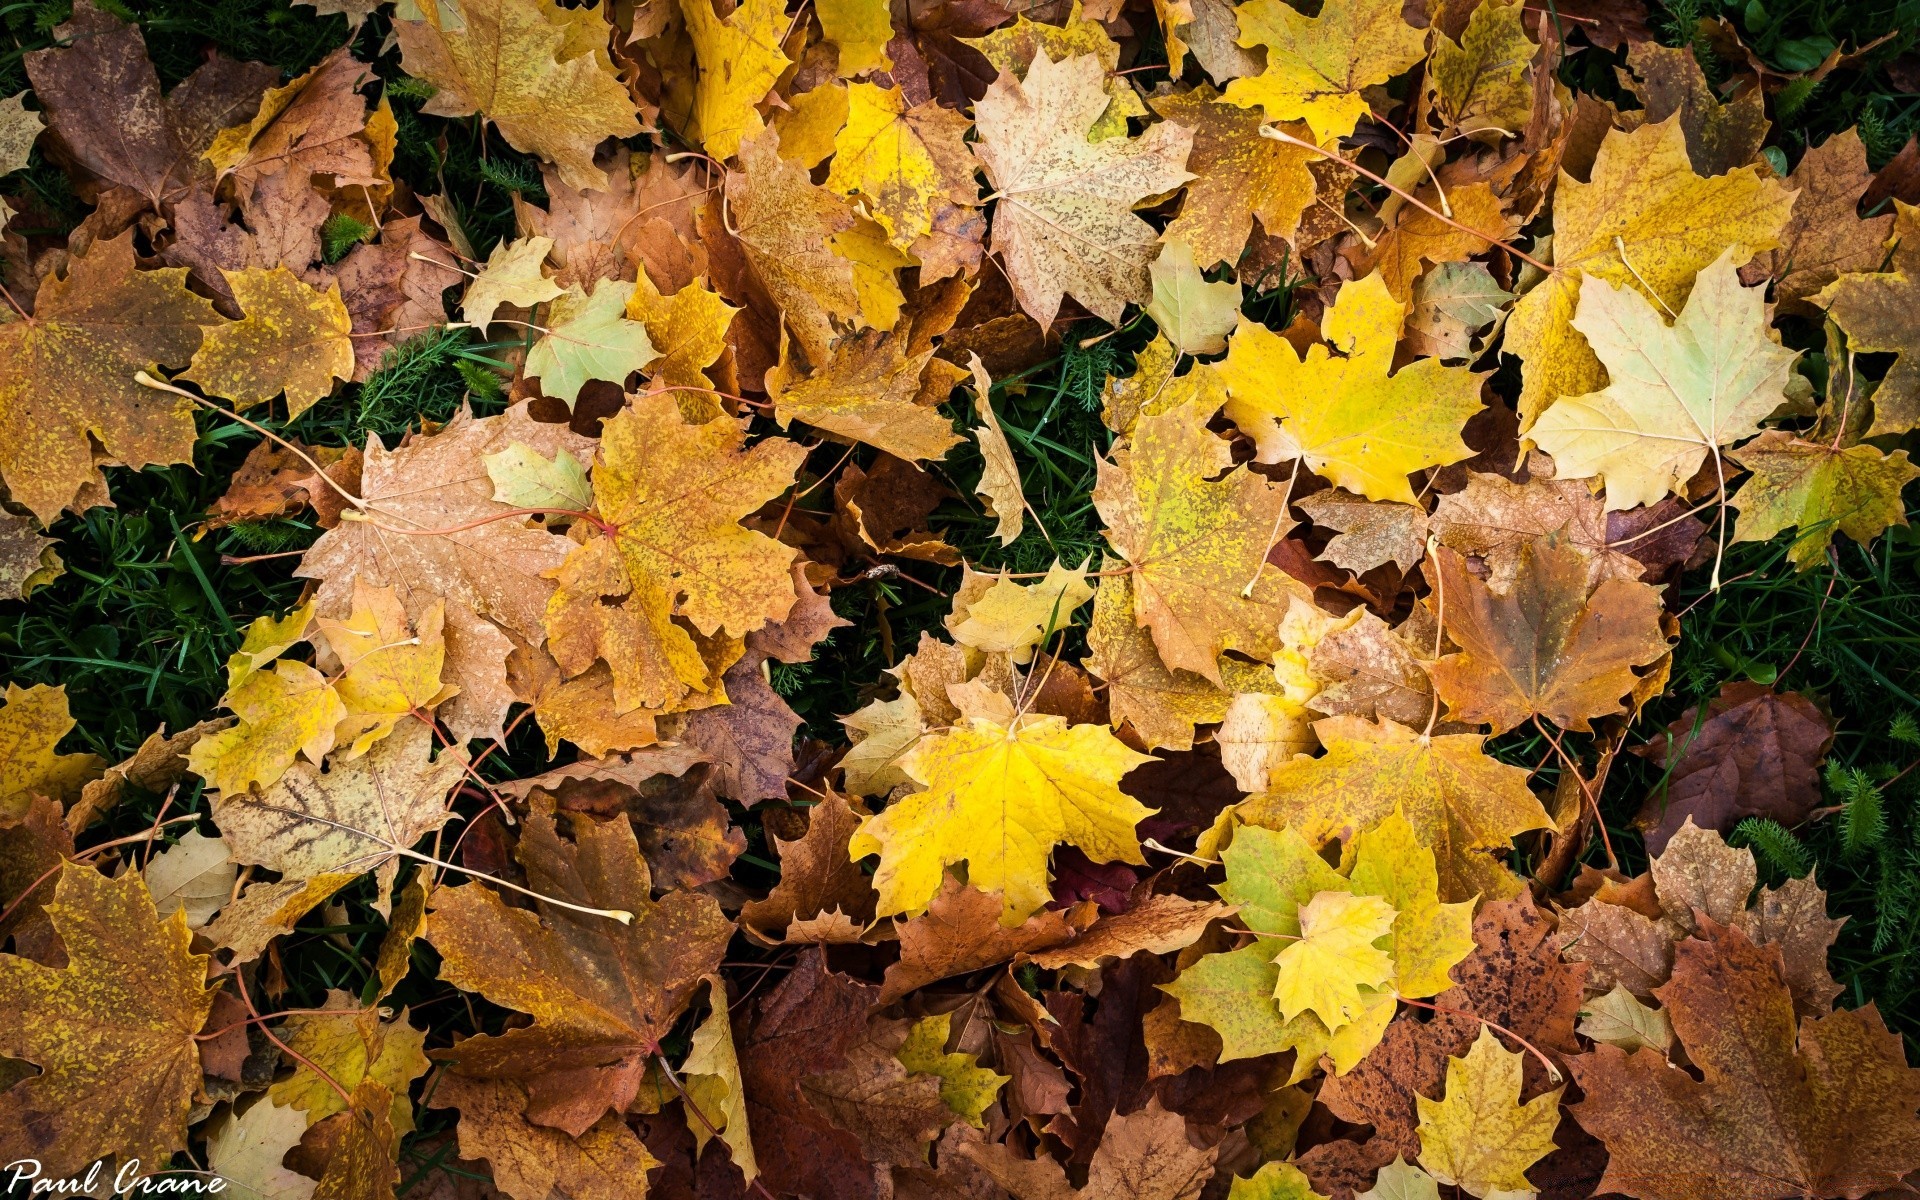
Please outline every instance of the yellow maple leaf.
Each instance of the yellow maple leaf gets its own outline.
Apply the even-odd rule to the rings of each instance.
[[[1447,124],[1462,133],[1496,139],[1518,136],[1525,130],[1531,116],[1534,99],[1530,74],[1538,46],[1526,35],[1522,4],[1507,0],[1483,0],[1469,18],[1458,42],[1439,33],[1430,61],[1427,86]]]
[[[139,371],[184,365],[201,345],[204,328],[220,319],[211,302],[186,291],[186,268],[136,271],[131,231],[69,258],[65,274],[50,274],[40,285],[32,319],[0,323],[0,470],[11,496],[47,525],[91,483],[100,498],[106,497],[105,481],[93,457],[95,441],[116,461],[133,468],[191,460],[195,435],[192,401],[139,386],[133,378]]]
[[[1251,0],[1237,9],[1242,47],[1266,46],[1266,68],[1263,74],[1230,81],[1224,101],[1244,107],[1261,107],[1271,121],[1305,120],[1320,144],[1349,135],[1369,108],[1361,89],[1383,83],[1417,63],[1425,52],[1425,33],[1406,24],[1396,0],[1327,0],[1316,17],[1307,17],[1282,0]]]
[[[1435,853],[1442,897],[1458,902],[1479,895],[1498,899],[1518,893],[1520,881],[1488,853],[1507,850],[1514,834],[1551,826],[1545,810],[1526,786],[1527,772],[1486,757],[1481,736],[1464,734],[1426,736],[1388,720],[1376,724],[1351,715],[1318,721],[1314,728],[1327,753],[1315,758],[1295,758],[1272,771],[1267,793],[1241,802],[1236,811],[1242,821],[1271,828],[1297,827],[1315,845],[1350,837],[1402,807],[1419,843]]]
[[[244,792],[251,785],[267,786],[278,780],[300,755],[317,764],[335,745],[335,729],[346,716],[346,708],[325,676],[308,664],[280,659],[270,669],[256,672],[226,694],[222,703],[239,717],[237,725],[200,737],[188,754],[189,768],[224,793]]]
[[[1557,475],[1566,478],[1598,477],[1605,483],[1605,509],[1609,512],[1657,503],[1671,492],[1680,491],[1711,455],[1725,479],[1719,448],[1759,433],[1759,423],[1781,406],[1797,353],[1772,340],[1762,287],[1741,288],[1731,251],[1700,271],[1684,307],[1670,326],[1641,292],[1588,276],[1581,281],[1579,307],[1570,324],[1607,366],[1610,382],[1602,391],[1560,398],[1538,416],[1529,435],[1554,458]]]
[[[1073,56],[1091,55],[1099,59],[1106,75],[1102,87],[1109,101],[1088,130],[1089,140],[1097,142],[1126,135],[1130,118],[1145,118],[1149,112],[1127,77],[1118,73],[1121,48],[1100,22],[1085,18],[1082,0],[1073,0],[1065,21],[1059,25],[1031,20],[1023,13],[1012,23],[976,39],[959,39],[979,50],[996,70],[1024,81],[1035,57],[1043,53],[1057,64]]]
[[[1279,970],[1273,995],[1284,1019],[1289,1021],[1311,1010],[1329,1029],[1338,1029],[1366,1011],[1367,1003],[1361,989],[1376,989],[1389,985],[1394,967],[1392,955],[1375,944],[1389,935],[1396,915],[1391,905],[1380,897],[1363,897],[1340,891],[1321,892],[1298,909],[1299,939],[1284,944],[1274,961]]]
[[[537,236],[498,242],[466,291],[461,310],[465,319],[483,333],[491,323],[495,312],[502,303],[528,309],[565,294],[565,289],[544,273],[543,266],[554,245],[552,238]]]
[[[1206,428],[1210,412],[1198,401],[1163,414],[1139,418],[1131,445],[1115,447],[1111,461],[1100,460],[1093,498],[1114,550],[1131,564],[1137,622],[1150,630],[1164,665],[1220,683],[1219,655],[1230,648],[1251,657],[1266,658],[1277,648],[1277,629],[1286,605],[1290,579],[1265,560],[1272,541],[1285,527],[1285,491],[1244,467],[1233,467],[1230,445]]]
[[[705,388],[711,386],[703,371],[717,362],[726,347],[726,333],[737,310],[707,286],[705,277],[697,277],[670,297],[663,296],[642,267],[625,311],[628,318],[642,323],[658,356],[648,369],[654,383],[675,388]]]
[[[726,188],[733,229],[748,262],[776,305],[781,308],[790,332],[811,362],[825,362],[836,336],[835,321],[851,323],[862,315],[864,298],[856,282],[853,262],[835,249],[835,238],[855,229],[856,217],[843,197],[813,184],[805,168],[779,155],[776,135],[768,131],[743,138],[738,151],[742,170],[727,172]]]
[[[816,0],[816,10],[825,38],[838,47],[838,75],[843,78],[851,78],[870,70],[891,71],[894,65],[886,52],[886,43],[894,37],[888,0]]]
[[[635,284],[609,279],[597,280],[590,295],[576,285],[555,299],[546,318],[546,330],[525,357],[525,373],[540,380],[542,394],[565,401],[571,407],[588,380],[603,380],[622,386],[630,373],[643,369],[659,356],[644,325],[626,315]]]
[[[204,340],[183,378],[193,380],[210,393],[229,398],[241,409],[263,403],[284,392],[290,417],[295,417],[329,393],[335,379],[351,379],[355,366],[350,317],[336,281],[323,290],[308,285],[284,266],[222,272],[243,312],[243,320],[204,326]]]
[[[55,747],[76,724],[70,714],[64,686],[34,685],[23,689],[9,681],[0,711],[0,825],[10,824],[24,816],[35,795],[63,801],[77,796],[83,784],[98,776],[107,764],[91,753],[59,754]]]
[[[698,425],[687,424],[672,394],[638,396],[604,425],[593,481],[598,514],[615,532],[577,547],[555,575],[560,585],[546,606],[551,652],[569,677],[583,674],[601,657],[612,667],[617,709],[666,708],[682,701],[689,690],[708,691],[711,670],[693,637],[739,636],[785,617],[795,601],[790,550],[764,534],[741,527],[737,522],[788,487],[806,451],[792,442],[771,438],[743,451],[745,428],[726,416]]]
[[[1605,135],[1587,183],[1562,173],[1554,206],[1553,273],[1521,298],[1509,316],[1504,347],[1524,360],[1523,387],[1519,405],[1524,431],[1555,398],[1599,391],[1607,381],[1606,370],[1572,322],[1584,275],[1641,291],[1669,313],[1681,311],[1697,273],[1726,253],[1737,267],[1760,251],[1777,246],[1795,195],[1764,164],[1739,168],[1707,179],[1693,173],[1678,113],[1666,121]]]
[[[784,427],[796,419],[843,437],[855,439],[907,460],[940,459],[962,439],[939,409],[918,403],[922,375],[936,351],[932,344],[917,353],[909,353],[909,340],[904,334],[870,329],[846,335],[834,344],[831,357],[811,373],[795,379],[791,363],[784,361],[766,376],[767,390],[775,405],[774,416]]]
[[[335,730],[335,744],[346,748],[335,757],[354,758],[392,731],[397,721],[450,697],[454,689],[443,689],[440,679],[446,648],[442,631],[444,606],[437,602],[413,623],[392,587],[374,587],[356,579],[351,614],[344,620],[321,618],[317,622],[327,644],[344,668],[333,689],[347,712]]]
[[[979,198],[972,157],[963,140],[970,124],[963,115],[932,100],[909,107],[898,86],[882,87],[869,83],[852,83],[847,89],[847,120],[833,140],[834,158],[825,184],[829,189],[850,196],[857,194],[865,198],[867,211],[885,228],[894,246],[905,250],[933,230],[939,206],[973,206]]]
[[[978,594],[966,598],[966,584],[947,623],[957,643],[986,652],[1010,654],[1017,663],[1029,662],[1037,647],[1053,639],[1058,632],[1073,624],[1073,614],[1095,594],[1086,581],[1086,565],[1070,570],[1056,560],[1043,578],[1024,585],[1002,573]]]
[[[1223,102],[1211,87],[1203,84],[1188,92],[1154,96],[1150,101],[1157,115],[1194,131],[1193,147],[1186,166],[1197,177],[1188,184],[1178,215],[1165,231],[1165,239],[1190,242],[1198,265],[1207,269],[1222,261],[1236,261],[1251,235],[1255,216],[1266,234],[1291,239],[1296,236],[1302,214],[1316,201],[1317,184],[1307,164],[1320,158],[1312,149],[1259,135],[1263,114]],[[1296,125],[1289,131],[1304,139],[1309,131]]]
[[[593,150],[607,137],[626,138],[641,132],[634,104],[605,51],[612,30],[600,9],[563,9],[552,0],[438,0],[415,8],[420,19],[395,19],[393,34],[401,49],[403,69],[438,89],[420,110],[433,116],[464,117],[478,113],[493,123],[513,148],[551,160],[567,186],[583,189],[607,187],[607,174],[593,163]]]
[[[1150,266],[1152,296],[1144,309],[1163,333],[1183,354],[1214,355],[1227,349],[1227,336],[1240,321],[1241,286],[1233,280],[1210,282],[1203,278],[1196,263],[1193,249],[1183,241],[1170,237],[1163,240],[1161,252]]]
[[[781,0],[745,0],[725,20],[717,16],[711,0],[681,0],[681,8],[699,67],[691,134],[717,159],[724,160],[737,153],[742,139],[760,130],[764,125],[756,107],[791,62],[781,45],[790,23]]]
[[[901,760],[902,770],[922,788],[863,821],[848,845],[850,857],[881,856],[874,878],[879,914],[919,914],[938,893],[947,866],[965,861],[970,885],[1002,896],[1001,925],[1015,928],[1050,901],[1048,861],[1053,846],[1064,841],[1077,846],[1095,861],[1145,862],[1133,827],[1152,811],[1118,789],[1119,778],[1151,757],[1132,751],[1102,726],[1070,725],[1061,717],[1028,713],[1003,724],[979,717],[966,717],[950,729],[925,734]]]
[[[1443,1099],[1415,1095],[1419,1114],[1420,1162],[1439,1182],[1456,1185],[1474,1197],[1534,1191],[1524,1172],[1555,1149],[1553,1134],[1559,1122],[1559,1101],[1564,1088],[1556,1088],[1521,1105],[1522,1053],[1506,1050],[1493,1032],[1484,1026],[1466,1056],[1449,1058]]]
[[[1460,461],[1473,453],[1459,435],[1467,420],[1483,407],[1479,399],[1480,375],[1425,358],[1389,374],[1406,309],[1377,274],[1343,285],[1323,322],[1323,332],[1340,356],[1316,342],[1302,359],[1284,338],[1253,322],[1242,323],[1219,370],[1229,393],[1226,415],[1256,440],[1259,462],[1297,460],[1340,486],[1373,500],[1416,501],[1407,477],[1413,471]]]

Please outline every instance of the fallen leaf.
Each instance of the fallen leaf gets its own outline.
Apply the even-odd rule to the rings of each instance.
[[[931,347],[913,354],[904,331],[861,330],[838,339],[825,363],[811,373],[797,378],[785,363],[767,376],[768,393],[775,403],[775,418],[784,426],[797,419],[834,434],[861,441],[902,459],[912,461],[943,458],[962,438],[953,432],[952,421],[935,408],[915,402],[922,389],[921,379],[935,352]]]
[[[1164,1110],[1155,1099],[1139,1112],[1112,1117],[1089,1165],[1085,1185],[1076,1190],[1068,1182],[1065,1171],[1050,1158],[1021,1159],[1002,1145],[968,1145],[961,1152],[1020,1200],[1195,1200],[1213,1172],[1217,1149],[1197,1150],[1189,1142],[1184,1118]]]
[[[1391,561],[1405,573],[1416,567],[1426,553],[1427,512],[1415,505],[1367,501],[1338,488],[1315,493],[1298,502],[1317,525],[1339,531],[1318,557],[1359,575]]]
[[[1245,322],[1235,334],[1231,351],[1219,368],[1229,394],[1227,415],[1256,441],[1258,461],[1272,463],[1295,460],[1338,485],[1373,500],[1412,503],[1415,497],[1406,477],[1414,471],[1464,460],[1473,453],[1459,435],[1468,418],[1481,409],[1480,378],[1467,370],[1424,359],[1389,374],[1405,310],[1377,274],[1342,286],[1321,327],[1340,358],[1317,339],[1302,356],[1283,338],[1260,325]]]
[[[627,315],[633,284],[603,279],[595,284],[590,296],[577,286],[555,298],[545,317],[545,332],[526,354],[525,373],[541,380],[541,393],[574,404],[584,383],[598,379],[622,385],[631,372],[642,370],[659,356],[644,325]]]
[[[1579,309],[1570,322],[1607,366],[1612,382],[1603,390],[1560,398],[1538,416],[1528,435],[1553,457],[1562,477],[1599,476],[1606,485],[1605,506],[1608,512],[1656,502],[1682,487],[1709,459],[1721,463],[1720,447],[1759,433],[1759,424],[1784,402],[1784,388],[1797,354],[1772,341],[1760,289],[1741,289],[1731,251],[1701,271],[1684,308],[1670,327],[1640,292],[1588,275],[1581,285]]]
[[[199,929],[226,903],[239,870],[228,859],[228,846],[222,838],[209,838],[191,829],[184,837],[152,858],[142,869],[157,912],[164,920],[177,910],[186,912],[188,928]]]
[[[1577,1120],[1606,1144],[1610,1157],[1600,1188],[1648,1199],[1697,1195],[1700,1188],[1738,1187],[1756,1196],[1807,1194],[1862,1195],[1894,1183],[1920,1160],[1920,1082],[1905,1062],[1904,1049],[1872,1007],[1803,1020],[1796,1031],[1792,999],[1780,978],[1780,957],[1740,933],[1709,922],[1677,947],[1673,980],[1655,992],[1701,1078],[1669,1068],[1664,1055],[1603,1045],[1570,1064],[1587,1098],[1569,1108]]]
[[[76,1175],[102,1155],[160,1163],[186,1144],[186,1121],[201,1080],[199,1033],[212,1008],[215,992],[205,986],[207,956],[191,954],[185,913],[159,920],[143,879],[135,872],[112,881],[86,865],[68,864],[62,870],[46,912],[66,949],[68,965],[58,971],[14,955],[0,956],[0,1055],[22,1058],[40,1069],[0,1093],[0,1152],[10,1160],[34,1157],[48,1173]]]
[[[460,310],[468,322],[483,331],[492,324],[497,309],[503,304],[521,308],[532,308],[566,294],[566,289],[544,273],[543,264],[554,246],[552,238],[538,236],[497,243],[466,289]]]
[[[1124,305],[1150,298],[1148,268],[1158,246],[1155,231],[1131,212],[1132,205],[1149,195],[1170,191],[1192,176],[1184,169],[1192,134],[1174,123],[1157,123],[1138,139],[1119,137],[1090,143],[1087,132],[1110,101],[1102,89],[1106,73],[1097,55],[1080,55],[1055,63],[1043,47],[1037,51],[1024,81],[1004,73],[975,107],[976,153],[999,197],[993,220],[993,249],[999,253],[1020,304],[1043,328],[1051,325],[1066,294],[1111,324],[1118,324]]]
[[[1920,473],[1902,449],[1886,453],[1867,443],[1841,447],[1822,441],[1804,439],[1782,430],[1770,430],[1727,456],[1753,474],[1728,501],[1740,514],[1733,541],[1768,541],[1788,529],[1799,529],[1788,550],[1788,559],[1804,572],[1823,562],[1836,532],[1845,534],[1865,548],[1889,528],[1908,524],[1901,493]]]
[[[1160,253],[1149,268],[1153,294],[1144,309],[1174,346],[1183,354],[1206,355],[1218,354],[1227,348],[1226,337],[1240,321],[1241,288],[1234,281],[1207,282],[1195,264],[1194,250],[1183,241],[1170,238],[1163,241]]]
[[[478,114],[490,121],[513,148],[552,160],[564,182],[576,188],[605,188],[607,175],[593,163],[593,150],[605,137],[626,138],[641,132],[632,101],[616,76],[604,45],[611,31],[600,11],[563,9],[551,0],[449,0],[444,10],[439,1],[414,8],[420,19],[396,19],[392,30],[406,71],[437,88],[420,111],[436,116],[457,118]]]
[[[1223,261],[1236,262],[1252,233],[1254,217],[1269,236],[1295,238],[1303,212],[1314,203],[1317,188],[1307,165],[1315,156],[1311,150],[1259,135],[1263,114],[1222,101],[1212,87],[1203,84],[1189,91],[1151,97],[1155,114],[1194,132],[1187,168],[1196,177],[1187,184],[1180,211],[1163,236],[1166,242],[1182,241],[1191,246],[1196,264],[1204,271]],[[1295,125],[1295,135],[1306,132]]]
[[[514,1200],[545,1200],[557,1190],[577,1200],[614,1200],[646,1194],[648,1172],[660,1165],[622,1119],[612,1114],[602,1118],[577,1137],[528,1120],[524,1113],[527,1100],[524,1088],[511,1081],[474,1079],[450,1073],[437,1079],[428,1101],[430,1107],[459,1109],[458,1142],[461,1158],[488,1161],[494,1185]]]
[[[84,785],[101,773],[106,763],[91,753],[58,753],[56,746],[76,725],[70,714],[64,685],[49,686],[38,684],[23,688],[9,681],[0,711],[0,788],[0,826],[24,817],[36,794],[58,801],[78,797]]]
[[[1314,143],[1323,143],[1349,135],[1369,108],[1361,90],[1383,83],[1414,65],[1424,55],[1424,33],[1405,24],[1399,8],[1383,0],[1330,0],[1315,17],[1305,16],[1279,0],[1251,0],[1237,9],[1242,47],[1266,47],[1265,73],[1233,80],[1226,89],[1225,102],[1245,107],[1261,107],[1270,121],[1304,120],[1312,130]]]
[[[715,160],[726,160],[740,150],[743,139],[758,132],[763,125],[755,106],[763,99],[790,62],[781,47],[789,23],[783,5],[773,0],[747,0],[722,20],[709,0],[681,0],[680,6],[699,66],[693,131]]]
[[[937,980],[973,972],[1027,953],[1066,943],[1076,930],[1065,914],[1054,910],[1038,913],[1011,928],[1002,923],[1003,900],[949,875],[943,877],[940,891],[929,901],[925,912],[896,925],[900,942],[901,958],[886,971],[879,999],[887,1004]]]
[[[1505,1049],[1491,1030],[1483,1028],[1467,1055],[1450,1060],[1443,1098],[1419,1097],[1421,1150],[1420,1162],[1440,1183],[1453,1184],[1475,1197],[1532,1190],[1525,1171],[1554,1149],[1553,1132],[1559,1122],[1560,1088],[1521,1104],[1521,1053]]]
[[[1865,149],[1856,130],[1847,129],[1808,149],[1786,182],[1800,191],[1777,248],[1757,256],[1741,269],[1742,282],[1750,284],[1772,277],[1775,300],[1781,311],[1809,314],[1817,310],[1811,299],[1843,274],[1877,271],[1886,257],[1885,244],[1895,222],[1892,213],[1861,219],[1858,204],[1872,180]]]

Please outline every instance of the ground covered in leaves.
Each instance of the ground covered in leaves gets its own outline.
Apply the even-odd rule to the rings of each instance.
[[[1920,409],[1920,68],[1912,5],[1284,0],[743,0],[58,1],[0,8],[0,199],[0,1145],[19,1189],[108,1167],[227,1184],[247,1199],[762,1197],[1064,1200],[1825,1197],[1892,1194],[1920,1172],[1919,860],[1909,772],[1920,760],[1920,556],[1903,501]]]

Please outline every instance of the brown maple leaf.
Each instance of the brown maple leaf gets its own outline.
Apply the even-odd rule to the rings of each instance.
[[[809,810],[806,832],[796,840],[773,838],[781,866],[780,880],[765,899],[748,902],[739,913],[742,927],[749,935],[764,941],[838,940],[847,935],[855,936],[872,920],[876,900],[869,876],[846,854],[848,840],[866,814],[854,810],[845,796],[830,790]]]
[[[564,838],[550,804],[535,803],[515,854],[535,892],[591,907],[622,907],[636,914],[631,924],[538,902],[539,913],[506,906],[495,890],[477,882],[435,892],[425,937],[443,954],[442,979],[534,1017],[530,1026],[465,1039],[444,1053],[461,1073],[483,1078],[519,1080],[529,1090],[528,1118],[580,1136],[609,1111],[622,1112],[636,1095],[646,1063],[702,980],[716,969],[734,928],[711,899],[691,892],[671,892],[654,902],[650,875],[629,824],[570,814],[564,821],[572,839]]]
[[[1521,548],[1513,584],[1502,594],[1472,575],[1461,557],[1442,546],[1429,569],[1446,630],[1463,651],[1438,660],[1430,673],[1454,720],[1490,723],[1497,734],[1533,717],[1544,717],[1565,728],[1587,732],[1590,718],[1622,712],[1621,698],[1640,685],[1635,670],[1668,654],[1659,592],[1650,585],[1608,578],[1589,591],[1587,558],[1573,547],[1551,538],[1536,540]]]
[[[1723,684],[1719,694],[1704,706],[1691,706],[1663,732],[1635,750],[1663,771],[1662,786],[1649,796],[1637,821],[1646,831],[1648,853],[1658,856],[1686,821],[1725,833],[1746,816],[1762,816],[1792,828],[1822,801],[1817,770],[1833,740],[1832,722],[1809,698],[1744,681]]]
[[[1018,1200],[1166,1200],[1195,1200],[1213,1173],[1218,1148],[1199,1150],[1189,1142],[1186,1120],[1152,1100],[1140,1113],[1113,1117],[1089,1165],[1085,1185],[1077,1190],[1069,1183],[1065,1170],[1051,1158],[1024,1159],[1003,1145],[970,1145],[962,1151]]]
[[[1920,1072],[1906,1065],[1904,1045],[1872,1007],[1796,1021],[1779,953],[1707,918],[1696,936],[1678,944],[1672,981],[1654,991],[1702,1079],[1672,1068],[1662,1053],[1601,1045],[1570,1064],[1587,1099],[1569,1107],[1577,1121],[1606,1144],[1611,1157],[1599,1187],[1647,1200],[1678,1200],[1713,1194],[1762,1197],[1837,1196],[1856,1198],[1898,1183],[1920,1164]]]

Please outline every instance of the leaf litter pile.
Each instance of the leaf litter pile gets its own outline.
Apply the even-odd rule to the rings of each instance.
[[[1625,5],[1375,0],[1048,3],[650,0],[571,8],[540,0],[318,0],[343,36],[303,74],[209,53],[167,89],[121,7],[78,0],[0,113],[0,168],[58,175],[85,216],[58,233],[23,191],[0,245],[0,589],[28,606],[66,567],[46,528],[214,438],[237,451],[184,549],[218,533],[277,547],[227,558],[286,584],[226,629],[224,695],[115,763],[60,747],[76,723],[63,685],[8,686],[0,725],[0,1158],[70,1177],[97,1161],[218,1174],[246,1198],[954,1197],[969,1200],[1867,1197],[1920,1169],[1920,1075],[1871,1003],[1837,1008],[1827,896],[1806,872],[1771,886],[1747,847],[1817,819],[1834,723],[1816,699],[1750,681],[1649,730],[1689,623],[1681,576],[1719,586],[1737,543],[1778,541],[1787,571],[1822,568],[1904,526],[1905,434],[1920,424],[1920,177],[1872,173],[1851,129],[1787,158],[1767,141],[1778,72],[1714,82]],[[1600,819],[1600,790],[1629,748],[1661,774],[1630,857]],[[445,178],[462,138],[513,208],[483,214]],[[1569,54],[1623,61],[1607,88],[1570,90]],[[403,364],[437,354],[439,391]]]

